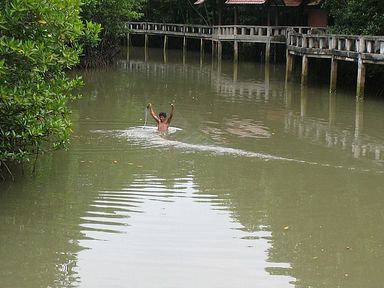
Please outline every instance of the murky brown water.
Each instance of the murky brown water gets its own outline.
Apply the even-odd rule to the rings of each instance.
[[[183,63],[182,51],[170,51],[165,65],[160,51],[151,50],[145,63],[142,47],[132,53],[129,63],[124,57],[114,68],[82,72],[86,83],[83,99],[73,105],[74,132],[70,150],[45,155],[39,159],[36,176],[26,175],[17,181],[0,184],[0,287],[138,287],[184,287],[231,287],[325,287],[366,288],[382,287],[384,255],[383,203],[384,199],[384,99],[379,100],[367,95],[365,103],[356,103],[353,89],[329,97],[327,84],[312,80],[307,88],[301,88],[296,81],[284,86],[284,66],[241,63],[235,68],[230,61],[212,65],[210,55],[201,64],[198,54],[189,53]],[[174,101],[176,110],[170,133],[165,138],[157,134],[150,118],[144,128],[144,106],[151,101],[156,110],[169,112],[169,101]]]

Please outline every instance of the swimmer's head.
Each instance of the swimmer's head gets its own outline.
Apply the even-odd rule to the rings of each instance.
[[[165,112],[160,112],[159,114],[159,118],[161,122],[162,122],[166,119],[167,115]]]

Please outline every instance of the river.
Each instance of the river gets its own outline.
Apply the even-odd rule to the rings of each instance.
[[[200,288],[265,287],[278,288],[308,287],[382,288],[384,255],[384,206],[384,100],[368,94],[364,101],[355,101],[353,88],[345,88],[330,96],[327,84],[313,76],[306,87],[300,87],[298,75],[285,85],[285,65],[244,62],[234,65],[231,61],[213,62],[210,55],[201,60],[198,54],[189,51],[185,58],[179,50],[169,50],[165,64],[161,50],[151,49],[145,57],[142,48],[134,48],[128,60],[125,55],[112,67],[79,72],[84,78],[83,98],[71,104],[73,128],[69,150],[45,154],[38,159],[36,173],[17,177],[16,181],[0,183],[0,288],[67,287]],[[151,101],[156,111],[170,112],[170,102],[175,104],[175,114],[168,135],[158,135],[152,118],[146,119],[145,107]]]

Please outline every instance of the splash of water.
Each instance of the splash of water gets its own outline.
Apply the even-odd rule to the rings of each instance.
[[[296,159],[272,155],[267,153],[263,153],[246,151],[241,149],[225,147],[214,145],[205,145],[191,144],[169,139],[169,135],[181,130],[180,128],[170,127],[167,134],[162,134],[157,131],[157,127],[153,126],[147,126],[142,126],[132,127],[125,130],[101,131],[95,131],[93,132],[106,133],[112,133],[114,136],[126,139],[130,142],[148,148],[161,148],[166,149],[171,148],[175,148],[189,152],[206,152],[218,155],[229,155],[246,157],[251,158],[257,158],[265,161],[274,160],[286,161],[310,165],[314,165],[339,169],[347,169],[352,171],[373,172],[369,169],[360,169],[353,167],[347,167],[340,165],[336,165]],[[375,173],[384,174],[384,171],[374,171]]]

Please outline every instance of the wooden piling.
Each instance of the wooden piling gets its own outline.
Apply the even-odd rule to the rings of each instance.
[[[356,97],[358,98],[362,98],[364,97],[365,79],[366,69],[365,65],[362,60],[361,57],[359,57],[358,64],[357,84],[356,93]]]
[[[358,50],[359,54],[358,59],[358,71],[357,78],[356,97],[358,98],[362,98],[364,97],[365,79],[366,69],[362,59],[362,55],[365,51],[365,40],[362,36],[359,39],[359,45]]]
[[[338,62],[333,56],[331,59],[331,63],[330,80],[330,92],[331,94],[335,92],[336,91],[337,81],[337,74]]]

